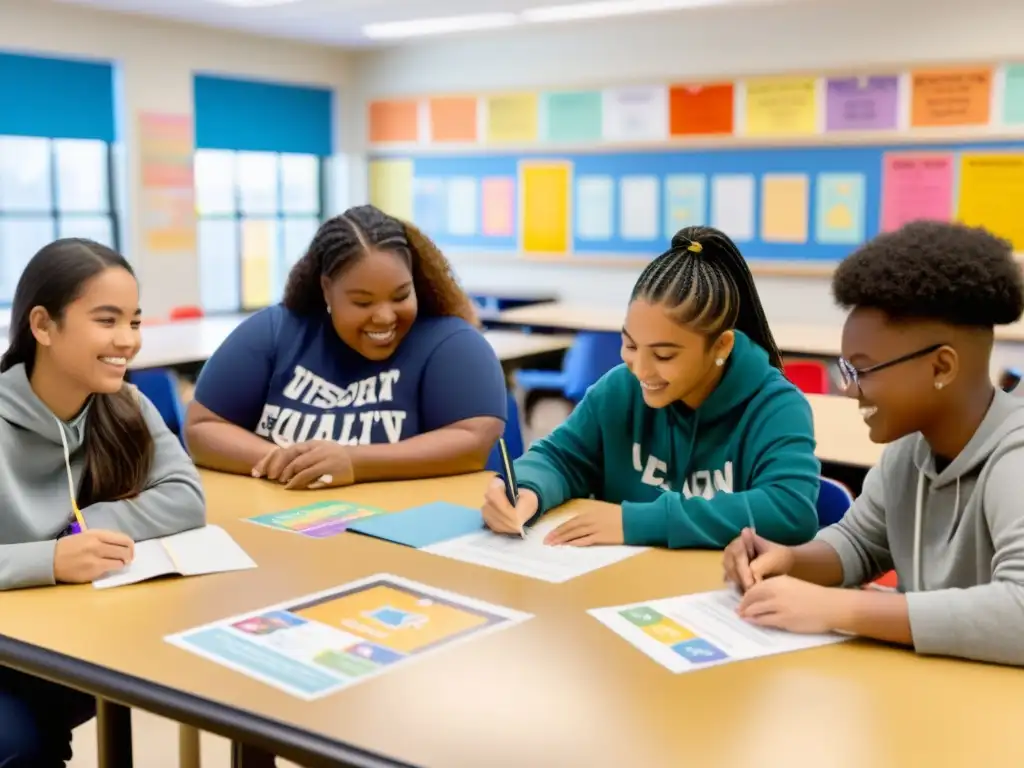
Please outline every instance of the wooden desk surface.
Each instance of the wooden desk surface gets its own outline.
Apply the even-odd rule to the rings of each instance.
[[[1017,736],[1024,714],[1024,671],[949,660],[921,658],[908,651],[855,642],[680,675],[669,673],[587,615],[585,609],[719,588],[721,576],[719,553],[651,551],[559,586],[465,564],[352,534],[316,541],[239,522],[238,517],[278,510],[324,498],[343,498],[393,509],[440,498],[464,504],[478,504],[488,477],[484,475],[374,486],[318,493],[289,493],[253,479],[206,474],[211,521],[224,525],[260,565],[257,570],[98,591],[87,586],[0,593],[0,633],[217,703],[207,712],[248,712],[416,765],[459,768],[545,766],[737,766],[831,768],[926,766],[930,768],[1024,764],[1024,743]],[[305,702],[165,643],[162,636],[380,572],[388,572],[534,614],[526,623],[443,650],[315,702]]]
[[[519,331],[500,329],[492,329],[484,332],[485,337],[491,345],[501,362],[511,362],[547,353],[565,350],[572,344],[574,336],[570,334],[558,334],[524,333]]]
[[[871,442],[868,436],[868,429],[859,413],[857,400],[833,395],[807,395],[812,407],[817,447],[816,454],[820,460],[860,467],[871,467],[877,463],[885,446]]]

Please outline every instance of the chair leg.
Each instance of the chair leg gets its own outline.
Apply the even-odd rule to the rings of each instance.
[[[199,730],[190,726],[179,725],[179,768],[201,768],[200,743],[200,734]]]

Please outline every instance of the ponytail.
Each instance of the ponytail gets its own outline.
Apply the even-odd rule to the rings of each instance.
[[[139,495],[145,489],[152,463],[154,447],[153,440],[141,410],[138,392],[129,384],[124,384],[119,392],[111,394],[97,394],[93,396],[85,431],[85,466],[80,487],[78,503],[82,508],[97,502],[122,500]]]

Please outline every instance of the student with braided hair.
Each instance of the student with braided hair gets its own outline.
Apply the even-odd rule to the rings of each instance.
[[[507,405],[503,371],[491,346],[477,329],[473,304],[458,285],[443,254],[418,230],[369,205],[353,208],[323,224],[306,253],[291,270],[282,303],[255,313],[234,331],[203,368],[186,420],[186,440],[197,464],[214,469],[266,478],[290,489],[321,488],[362,482],[436,476],[481,470],[503,428]]]
[[[594,497],[605,504],[570,519],[549,533],[545,543],[579,546],[620,543],[678,548],[723,548],[747,526],[772,539],[801,544],[815,536],[820,464],[816,459],[811,409],[805,398],[781,373],[781,358],[765,318],[750,272],[734,243],[717,229],[691,226],[675,234],[670,249],[649,264],[635,285],[622,331],[623,365],[612,370],[591,388],[566,422],[514,463],[520,492],[515,508],[506,500],[502,482],[496,479],[487,491],[483,512],[488,526],[497,532],[516,533],[534,517],[575,498]]]

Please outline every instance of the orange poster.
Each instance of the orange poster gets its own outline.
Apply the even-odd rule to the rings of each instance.
[[[478,99],[474,97],[438,97],[429,99],[430,129],[430,142],[476,142],[478,137]]]
[[[419,141],[419,103],[415,100],[403,100],[399,101],[372,101],[369,106],[369,138],[371,143],[414,142]]]
[[[987,67],[962,68],[913,72],[912,78],[912,96],[911,127],[966,126],[988,124],[990,120],[993,74],[992,69]]]
[[[734,130],[734,87],[732,83],[707,85],[678,85],[670,87],[670,136],[681,136],[733,134]]]

